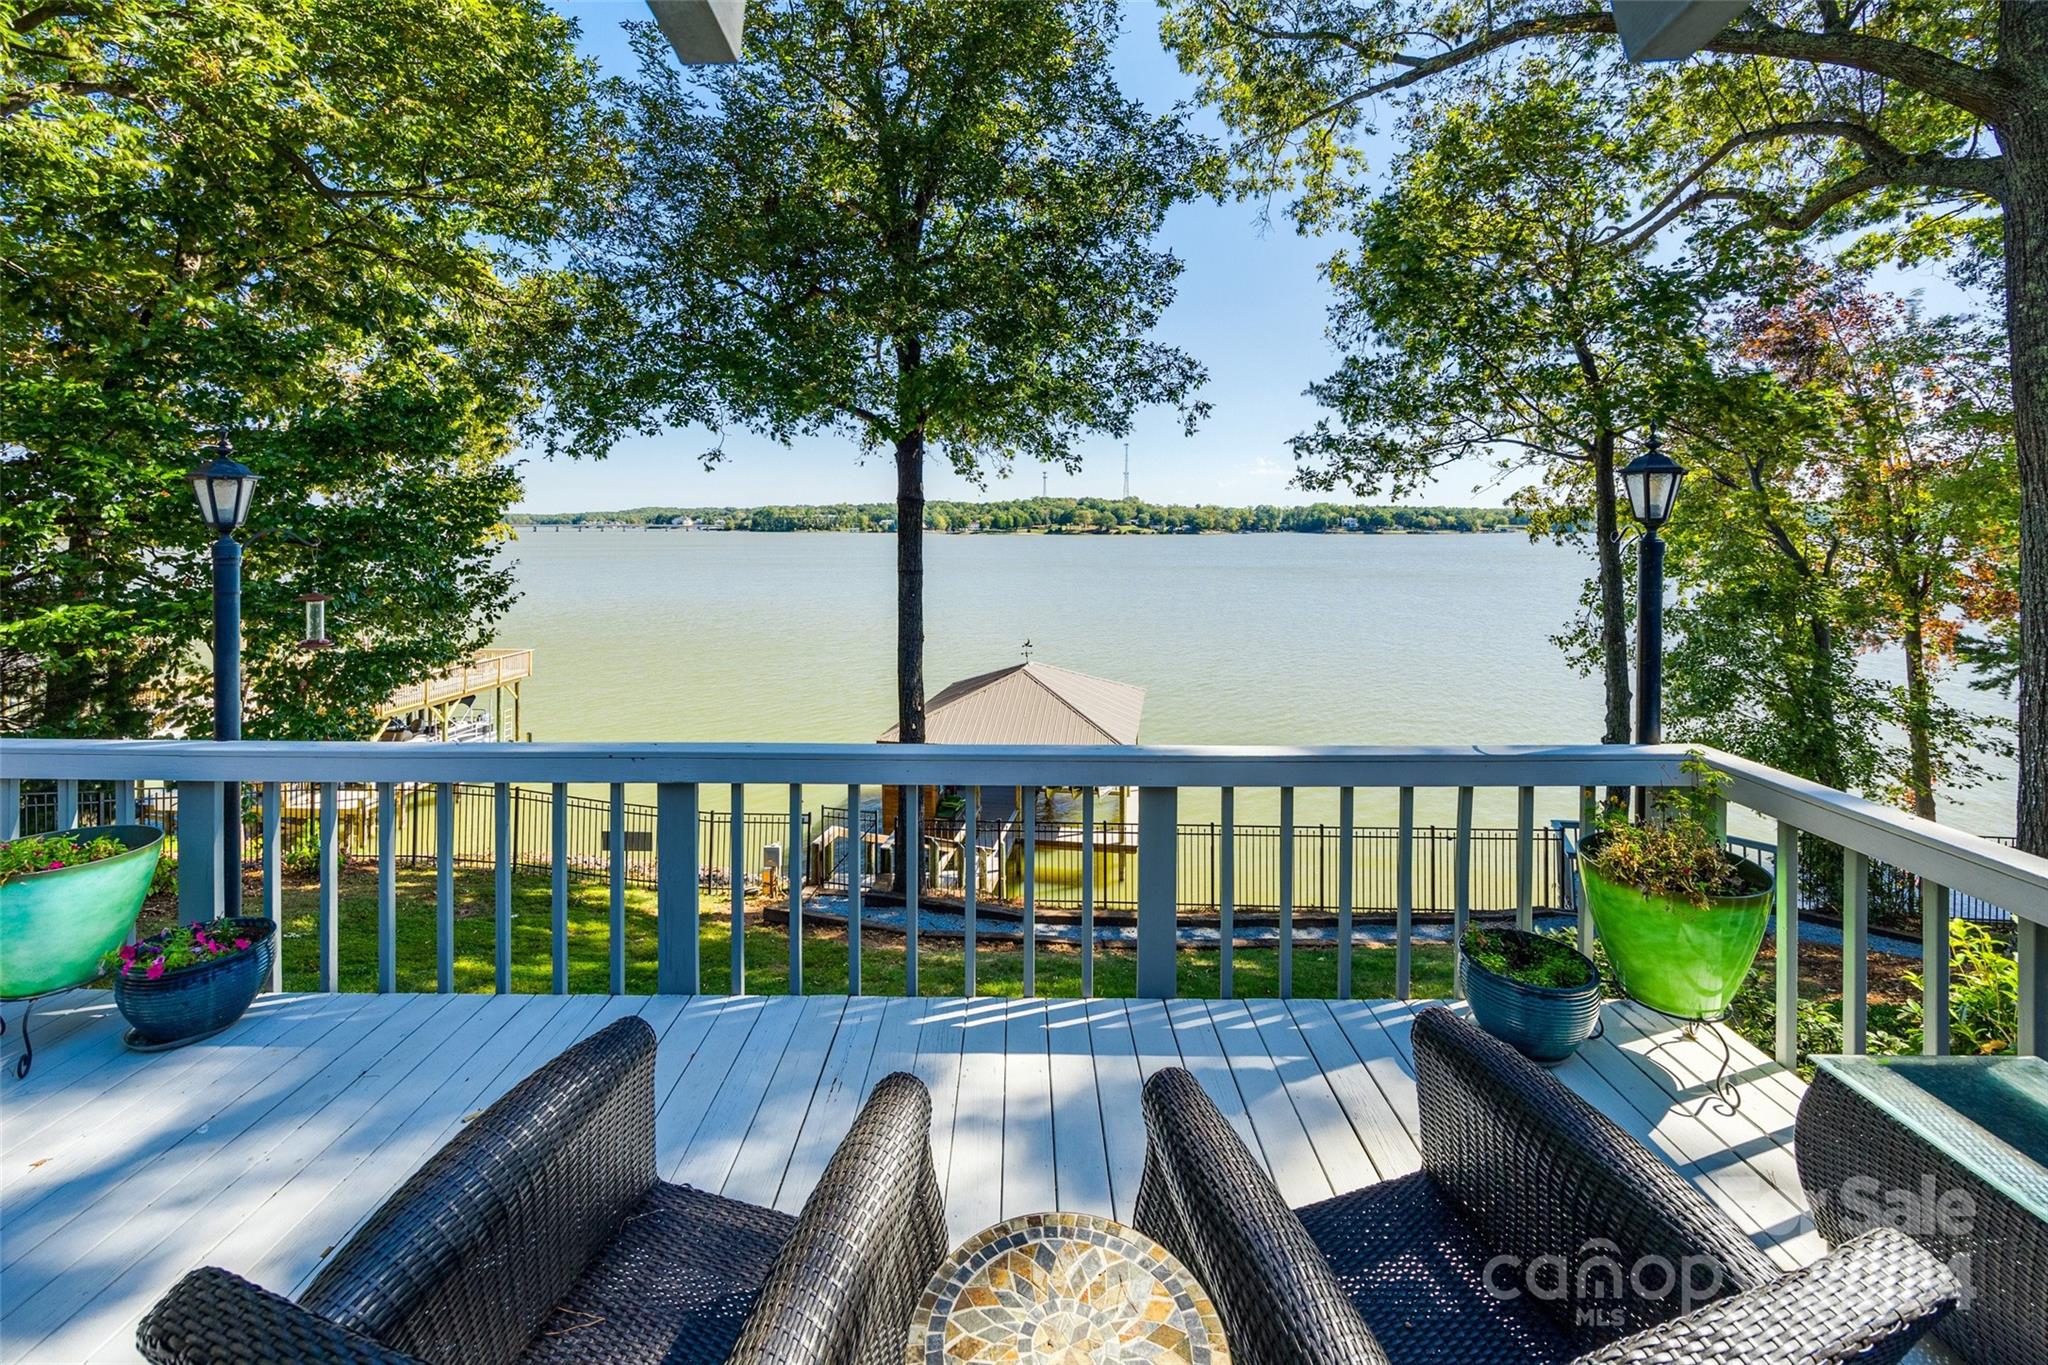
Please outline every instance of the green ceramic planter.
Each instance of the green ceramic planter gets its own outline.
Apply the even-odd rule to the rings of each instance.
[[[45,872],[27,874],[0,884],[0,998],[15,999],[82,984],[99,975],[102,956],[122,943],[140,911],[159,859],[164,833],[154,826],[107,826],[83,831],[92,837],[111,836],[127,845],[129,851],[106,859]]]
[[[1752,890],[1696,905],[1652,895],[1605,878],[1583,855],[1598,849],[1598,835],[1588,839],[1578,860],[1583,895],[1620,986],[1628,997],[1663,1013],[1684,1018],[1717,1018],[1725,1013],[1754,962],[1771,912],[1772,876],[1756,863],[1728,855]]]

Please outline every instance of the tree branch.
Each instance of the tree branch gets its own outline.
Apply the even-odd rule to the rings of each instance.
[[[1992,74],[1915,45],[1845,30],[1815,33],[1769,25],[1761,28],[1730,28],[1708,42],[1702,50],[1732,55],[1766,56],[1843,67],[1868,73],[1937,97],[1988,122],[1998,122],[2006,110],[2006,90]]]

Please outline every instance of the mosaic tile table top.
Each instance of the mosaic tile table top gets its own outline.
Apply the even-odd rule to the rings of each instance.
[[[912,1320],[905,1365],[1226,1365],[1230,1355],[1211,1301],[1183,1265],[1164,1248],[1138,1232],[1104,1218],[1076,1213],[1041,1213],[1010,1219],[974,1235],[939,1267]]]

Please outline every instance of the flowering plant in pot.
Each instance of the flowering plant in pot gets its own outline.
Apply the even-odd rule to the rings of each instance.
[[[104,966],[111,976],[116,1003],[131,1026],[129,1041],[133,1046],[153,1048],[179,1045],[218,1033],[241,1017],[268,976],[275,949],[275,925],[266,918],[240,917],[182,926],[153,935],[108,953]]]
[[[1607,819],[1580,845],[1578,863],[1585,900],[1623,993],[1663,1014],[1689,1019],[1718,1019],[1725,1014],[1757,956],[1770,912],[1773,878],[1762,866],[1731,853],[1722,845],[1713,813],[1726,787],[1726,777],[1695,754],[1684,764],[1695,785],[1668,793],[1643,823],[1620,816]]]
[[[126,936],[147,895],[162,847],[163,831],[151,826],[111,826],[0,841],[0,998],[26,998],[81,984],[99,975],[103,954]]]
[[[1603,990],[1597,965],[1566,941],[1511,928],[1477,927],[1468,930],[1458,944],[1457,984],[1479,1026],[1543,1065],[1554,1065],[1567,1059],[1596,1030]]]

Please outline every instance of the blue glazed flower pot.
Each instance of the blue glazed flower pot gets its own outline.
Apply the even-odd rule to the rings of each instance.
[[[1555,1065],[1570,1057],[1596,1028],[1603,994],[1598,968],[1590,958],[1574,953],[1585,964],[1585,984],[1567,988],[1538,987],[1498,974],[1468,957],[1461,943],[1457,963],[1457,982],[1479,1026],[1540,1064]],[[1515,929],[1494,931],[1530,939],[1537,937]]]
[[[170,971],[154,980],[115,975],[113,990],[117,1006],[132,1027],[135,1043],[155,1048],[212,1035],[234,1023],[249,1006],[267,978],[275,949],[274,924],[266,918],[245,917],[215,921],[221,933],[250,939],[251,947],[225,956]]]

